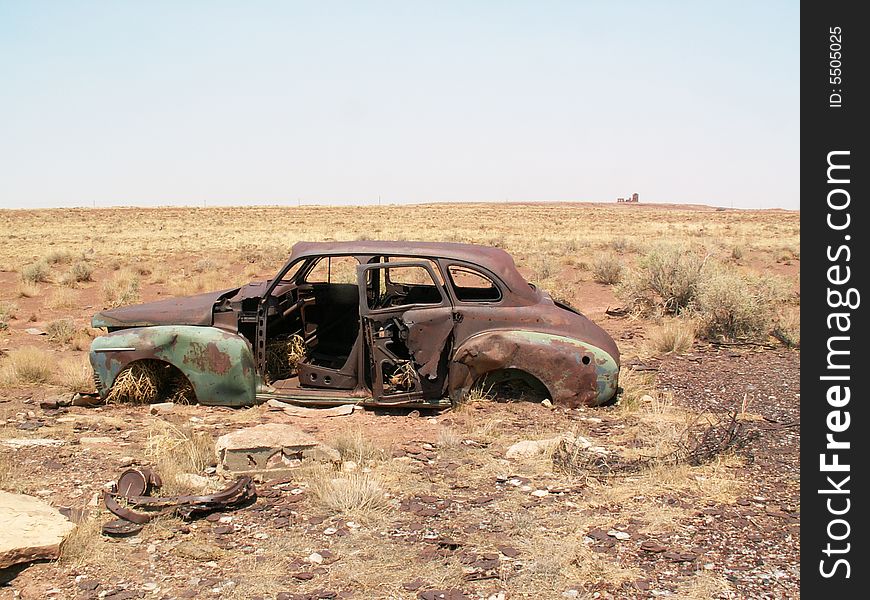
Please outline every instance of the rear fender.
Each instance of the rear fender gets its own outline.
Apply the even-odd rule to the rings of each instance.
[[[119,373],[132,362],[145,359],[161,360],[178,368],[191,383],[199,403],[206,405],[240,406],[254,404],[259,381],[250,344],[243,336],[212,327],[170,325],[123,329],[94,339],[91,345],[89,358],[98,380],[98,391],[104,399]]]
[[[609,353],[591,344],[566,336],[523,330],[500,330],[480,333],[463,342],[454,353],[449,372],[449,389],[451,400],[458,401],[478,381],[488,373],[504,369],[516,369],[534,376],[546,387],[554,403],[572,407],[602,405],[613,398],[617,389],[619,365]]]

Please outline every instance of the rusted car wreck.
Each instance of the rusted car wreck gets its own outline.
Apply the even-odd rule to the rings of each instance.
[[[571,407],[601,405],[615,398],[620,364],[618,347],[606,332],[583,315],[524,280],[508,253],[492,247],[450,243],[358,241],[294,244],[290,258],[273,279],[233,289],[106,310],[93,316],[92,325],[108,331],[93,341],[90,355],[99,394],[106,398],[119,374],[141,361],[162,361],[185,377],[200,404],[242,406],[273,399],[291,402],[321,405],[355,402],[365,405],[441,405],[460,400],[469,389],[482,382],[521,379],[541,384],[555,403]]]

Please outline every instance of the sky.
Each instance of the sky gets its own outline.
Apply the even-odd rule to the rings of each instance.
[[[797,2],[555,1],[244,1],[86,1],[0,0],[0,208],[141,205],[355,204],[473,201],[611,201],[637,191],[642,202],[697,203],[739,208],[799,208],[799,6]]]

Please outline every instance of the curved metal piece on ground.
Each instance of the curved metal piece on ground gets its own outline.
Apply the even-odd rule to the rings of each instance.
[[[160,476],[150,469],[129,469],[122,474],[118,482],[111,490],[102,492],[106,508],[123,521],[136,525],[141,529],[142,525],[150,521],[157,515],[172,511],[188,520],[198,513],[206,513],[225,508],[240,505],[257,497],[252,478],[246,476],[241,477],[228,487],[216,493],[207,495],[183,495],[167,497],[154,497],[138,494],[134,495],[122,493],[124,489],[134,491],[144,488],[145,492],[160,485]],[[120,526],[116,520],[104,525],[103,532],[109,535],[128,535],[139,531]],[[118,502],[118,498],[122,498],[126,504],[157,510],[149,513],[136,512]]]
[[[133,535],[139,532],[143,528],[143,524],[139,524],[123,519],[116,519],[106,523],[102,526],[101,530],[104,535],[115,536],[122,536]]]

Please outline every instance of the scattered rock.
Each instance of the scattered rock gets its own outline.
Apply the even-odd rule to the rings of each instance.
[[[0,570],[13,565],[36,560],[57,558],[60,545],[67,535],[75,529],[75,525],[54,508],[42,501],[30,496],[0,491],[0,533]]]
[[[62,446],[65,442],[61,440],[46,438],[8,438],[0,440],[0,443],[8,447],[13,448],[41,447]]]
[[[554,406],[551,400],[549,399],[545,399],[541,402],[541,406],[545,407],[546,408],[552,409]]]
[[[299,467],[305,460],[340,463],[340,455],[336,450],[322,444],[314,438],[293,425],[274,423],[269,423],[235,431],[217,438],[216,451],[223,469],[242,474],[250,474],[268,472],[270,476],[275,476],[274,472]]]
[[[150,405],[149,410],[150,414],[155,415],[161,415],[168,414],[173,412],[175,407],[175,402],[165,402],[163,403],[157,403]]]

